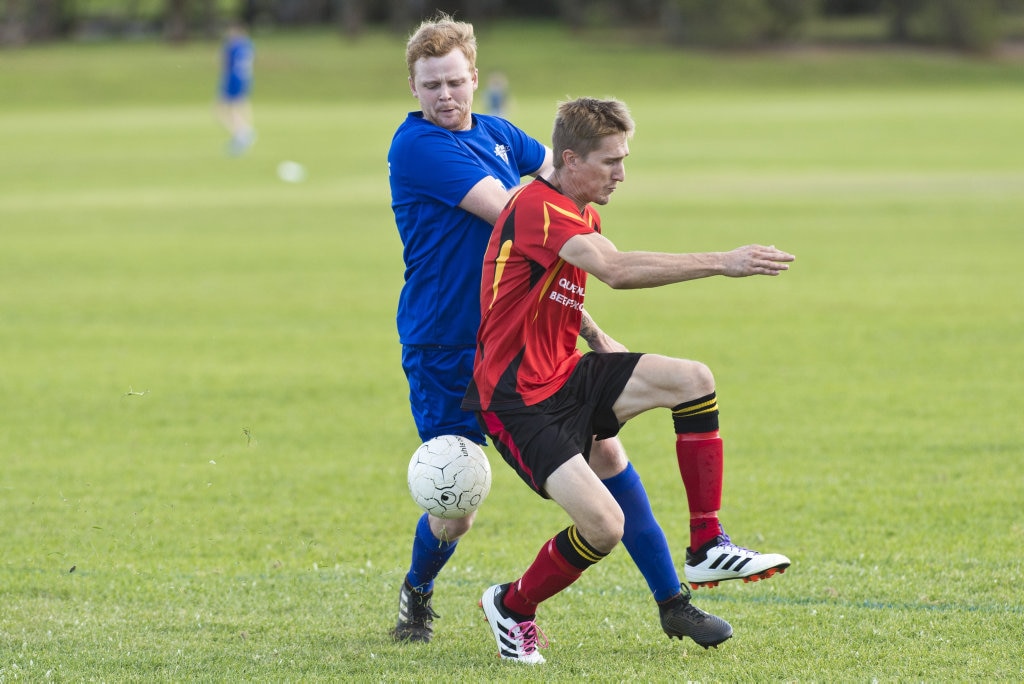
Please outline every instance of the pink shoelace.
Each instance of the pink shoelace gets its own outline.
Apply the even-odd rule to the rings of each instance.
[[[535,653],[538,648],[548,648],[548,641],[546,635],[533,621],[527,621],[516,624],[508,630],[508,636],[514,641],[520,644],[520,650],[523,655],[529,655]]]

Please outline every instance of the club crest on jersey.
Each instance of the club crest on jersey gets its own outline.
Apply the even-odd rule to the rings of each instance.
[[[508,154],[508,147],[500,143],[495,145],[494,151],[495,155],[501,158],[506,164],[509,163]]]

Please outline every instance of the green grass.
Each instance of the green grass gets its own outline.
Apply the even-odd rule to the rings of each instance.
[[[697,604],[730,620],[737,635],[715,652],[664,639],[642,579],[621,548],[542,609],[541,622],[552,641],[548,665],[532,671],[500,663],[475,604],[486,585],[514,578],[566,520],[556,506],[538,501],[498,460],[491,498],[437,587],[437,640],[429,647],[395,645],[388,638],[417,513],[403,482],[407,460],[418,443],[409,417],[393,319],[403,266],[390,212],[384,157],[392,131],[409,108],[400,38],[374,34],[354,45],[318,34],[258,36],[256,114],[261,139],[248,157],[228,160],[211,110],[216,44],[55,46],[0,53],[0,508],[4,515],[0,569],[0,680],[115,681],[626,681],[914,681],[1022,679],[1024,408],[1021,255],[1024,251],[1024,148],[1017,144],[1024,101],[1018,64],[913,54],[722,56],[603,45],[546,27],[508,26],[481,35],[481,71],[500,67],[512,77],[515,119],[543,140],[557,99],[578,94],[617,95],[630,103],[638,122],[625,184],[602,212],[606,233],[622,248],[700,251],[766,241],[798,254],[793,270],[778,279],[704,281],[650,291],[614,292],[594,283],[587,304],[601,325],[632,348],[702,359],[716,371],[728,457],[724,521],[737,542],[790,555],[793,569],[769,582],[698,591]],[[654,412],[632,421],[622,434],[681,562],[686,536],[686,503],[674,464],[669,417]],[[283,185],[273,171],[283,159],[299,160],[310,172],[305,184]]]

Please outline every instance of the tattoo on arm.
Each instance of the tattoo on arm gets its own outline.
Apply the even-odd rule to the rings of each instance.
[[[599,329],[587,313],[584,310],[582,318],[579,336],[583,338],[591,348],[594,348],[598,338]]]

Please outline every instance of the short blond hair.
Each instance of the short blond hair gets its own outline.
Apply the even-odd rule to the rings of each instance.
[[[447,14],[439,11],[432,19],[423,21],[409,38],[406,49],[406,60],[410,78],[414,76],[414,65],[421,58],[442,57],[457,49],[461,50],[467,59],[471,69],[475,68],[477,45],[473,25],[466,22],[457,21]]]
[[[584,97],[560,103],[556,115],[552,137],[552,144],[554,156],[554,166],[559,169],[563,164],[562,152],[570,150],[584,158],[600,146],[602,139],[612,134],[625,134],[627,138],[631,138],[635,129],[635,124],[626,105],[618,100]]]

